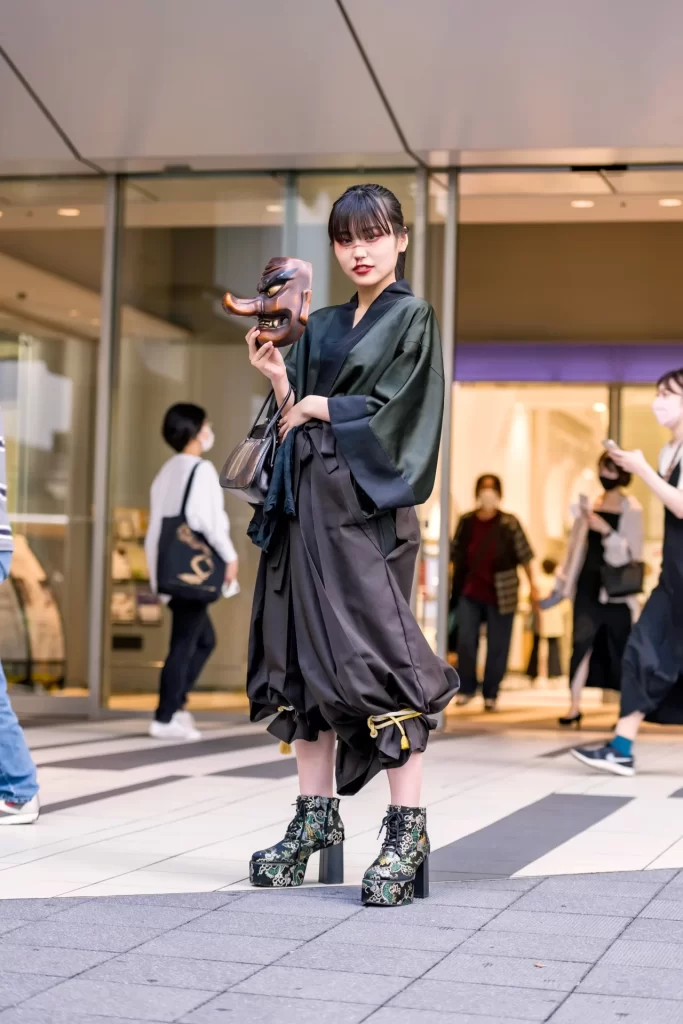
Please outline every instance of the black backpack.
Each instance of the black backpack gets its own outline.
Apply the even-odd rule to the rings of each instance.
[[[186,519],[186,507],[195,475],[202,462],[198,462],[191,472],[185,491],[180,512],[177,516],[167,517],[162,520],[158,551],[158,592],[176,598],[208,604],[215,601],[220,597],[225,576],[226,563],[211,546],[202,534],[191,529]]]

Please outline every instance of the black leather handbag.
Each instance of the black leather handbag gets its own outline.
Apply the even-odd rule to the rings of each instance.
[[[620,567],[605,565],[601,568],[602,583],[609,598],[621,598],[641,594],[644,588],[644,563],[639,561],[632,561]]]
[[[277,427],[279,419],[294,389],[290,386],[287,396],[269,420],[262,423],[262,418],[274,395],[272,391],[266,398],[248,435],[233,451],[228,458],[220,475],[220,485],[232,494],[254,505],[263,505],[268,491],[279,440]]]
[[[220,597],[225,576],[226,564],[202,534],[191,529],[186,518],[186,507],[195,475],[202,462],[198,462],[191,472],[185,491],[179,515],[163,518],[158,546],[157,585],[158,592],[175,598],[207,604],[215,601]]]

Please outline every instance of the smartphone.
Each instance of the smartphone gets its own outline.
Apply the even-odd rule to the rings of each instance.
[[[589,506],[589,501],[588,496],[584,494],[579,494],[579,508],[582,512],[587,510]]]
[[[615,441],[611,439],[607,439],[602,442],[605,449],[609,450],[610,449],[618,449],[619,445]]]

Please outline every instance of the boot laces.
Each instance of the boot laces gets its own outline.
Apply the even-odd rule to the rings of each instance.
[[[397,810],[392,810],[387,812],[383,820],[378,833],[378,838],[385,829],[385,837],[381,847],[384,849],[396,849],[399,843],[401,820],[401,813]]]

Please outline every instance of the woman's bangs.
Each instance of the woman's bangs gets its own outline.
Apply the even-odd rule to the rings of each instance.
[[[330,220],[329,231],[331,240],[340,243],[356,238],[360,239],[371,237],[378,234],[392,235],[392,227],[383,203],[380,198],[364,194],[351,193],[342,197],[334,206]]]
[[[668,371],[658,380],[656,386],[658,390],[663,389],[674,393],[683,394],[683,369]]]

